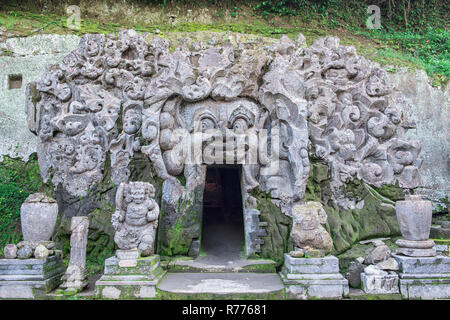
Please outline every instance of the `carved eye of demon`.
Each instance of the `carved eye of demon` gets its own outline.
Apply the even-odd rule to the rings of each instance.
[[[212,119],[208,118],[203,118],[205,119],[202,119],[200,124],[200,128],[202,132],[207,130],[210,129],[214,129],[215,127],[215,123]]]
[[[234,122],[232,126],[232,127],[234,131],[246,131],[248,128],[248,122],[243,118],[237,118]]]
[[[217,126],[217,122],[216,118],[213,114],[206,112],[202,114],[199,119],[198,125],[196,125],[197,131],[205,132],[207,130],[211,129],[215,129]]]
[[[136,187],[134,190],[130,191],[126,197],[127,202],[132,202],[136,204],[140,204],[144,202],[146,193],[144,188],[140,187]]]

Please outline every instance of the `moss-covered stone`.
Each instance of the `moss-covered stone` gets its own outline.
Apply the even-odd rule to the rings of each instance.
[[[257,204],[257,208],[260,212],[260,222],[267,222],[267,228],[266,226],[267,235],[261,238],[265,241],[261,246],[261,251],[259,255],[264,258],[270,259],[276,262],[277,267],[281,266],[284,262],[284,253],[293,250],[293,244],[290,238],[290,231],[292,227],[292,218],[285,215],[281,211],[270,199],[269,195],[262,192],[253,192],[252,195],[256,198]]]
[[[201,240],[202,207],[203,191],[203,185],[200,185],[190,192],[185,194],[179,198],[176,207],[166,207],[162,206],[160,214],[158,236],[158,253],[163,256],[188,255],[191,244],[194,239]]]
[[[364,202],[362,209],[344,209],[334,204],[331,198],[330,179],[328,167],[323,163],[311,161],[311,177],[308,179],[305,194],[305,201],[320,201],[323,205],[328,217],[325,227],[332,237],[334,246],[332,254],[339,254],[351,248],[353,244],[361,240],[379,237],[387,237],[401,235],[396,218],[395,208],[392,200],[396,200],[402,198],[403,192],[398,186],[386,186],[379,189],[372,188],[361,181],[356,179],[353,181],[344,185],[341,190],[349,197]],[[383,194],[379,195],[377,190],[382,190]]]
[[[364,244],[354,243],[350,249],[336,256],[339,258],[339,265],[340,273],[344,274],[347,272],[350,262],[354,260],[359,257],[365,257],[366,253],[374,247],[372,243]],[[400,237],[392,237],[391,239],[382,241],[391,249],[393,253],[399,247],[394,243]]]

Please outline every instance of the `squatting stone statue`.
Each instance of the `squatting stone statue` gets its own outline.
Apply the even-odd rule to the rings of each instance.
[[[308,250],[311,249],[316,249],[323,250],[326,254],[330,253],[333,247],[333,243],[331,237],[322,225],[326,223],[327,219],[327,215],[320,202],[315,202],[311,201],[304,204],[294,206],[293,210],[293,215],[294,221],[291,233],[291,237],[295,245],[299,248]]]
[[[116,198],[116,210],[112,217],[112,225],[115,232],[114,240],[120,249],[125,250],[129,250],[137,248],[142,256],[148,256],[154,254],[154,245],[159,213],[159,207],[154,198],[155,194],[155,190],[152,184],[144,182],[131,182],[127,184],[121,183],[117,191]]]

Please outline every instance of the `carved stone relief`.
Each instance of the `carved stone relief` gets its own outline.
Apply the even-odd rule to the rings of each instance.
[[[117,185],[129,182],[129,162],[136,151],[145,154],[159,177],[181,192],[177,197],[185,198],[204,183],[205,165],[233,158],[234,163],[242,163],[244,210],[256,209],[249,191],[258,189],[271,194],[271,199],[286,215],[292,215],[292,207],[302,202],[310,169],[310,158],[327,163],[331,171],[333,200],[341,207],[352,208],[360,204],[358,199],[349,199],[341,189],[344,184],[356,178],[375,186],[398,183],[402,188],[416,188],[420,183],[420,143],[402,139],[403,132],[415,126],[406,117],[404,100],[391,92],[385,71],[355,53],[355,48],[339,45],[339,39],[332,37],[318,39],[309,47],[304,47],[304,36],[295,42],[284,36],[272,47],[262,48],[256,43],[226,43],[220,46],[198,43],[169,50],[169,42],[157,36],[147,42],[148,35],[122,29],[118,34],[83,36],[79,46],[58,65],[49,66],[41,81],[28,85],[36,87],[40,99],[35,105],[26,107],[39,140],[38,155],[42,176],[46,180],[51,178],[55,187],[60,184],[73,196],[85,196],[93,186],[103,179],[106,160],[110,159],[112,181]],[[211,150],[219,143],[234,144],[221,154]],[[175,177],[184,175],[187,184],[184,189]],[[268,140],[259,139],[261,134],[267,134]],[[199,145],[201,149],[186,152]],[[247,161],[256,154],[256,161]]]

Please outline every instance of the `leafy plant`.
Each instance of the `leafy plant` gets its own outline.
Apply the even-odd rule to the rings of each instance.
[[[5,156],[3,160],[0,164],[0,255],[3,255],[3,249],[6,244],[19,242],[22,238],[20,224],[20,207],[30,193],[41,191],[45,191],[45,186],[42,182],[38,165],[36,155],[32,155],[28,162],[24,162],[19,159],[15,159]]]

